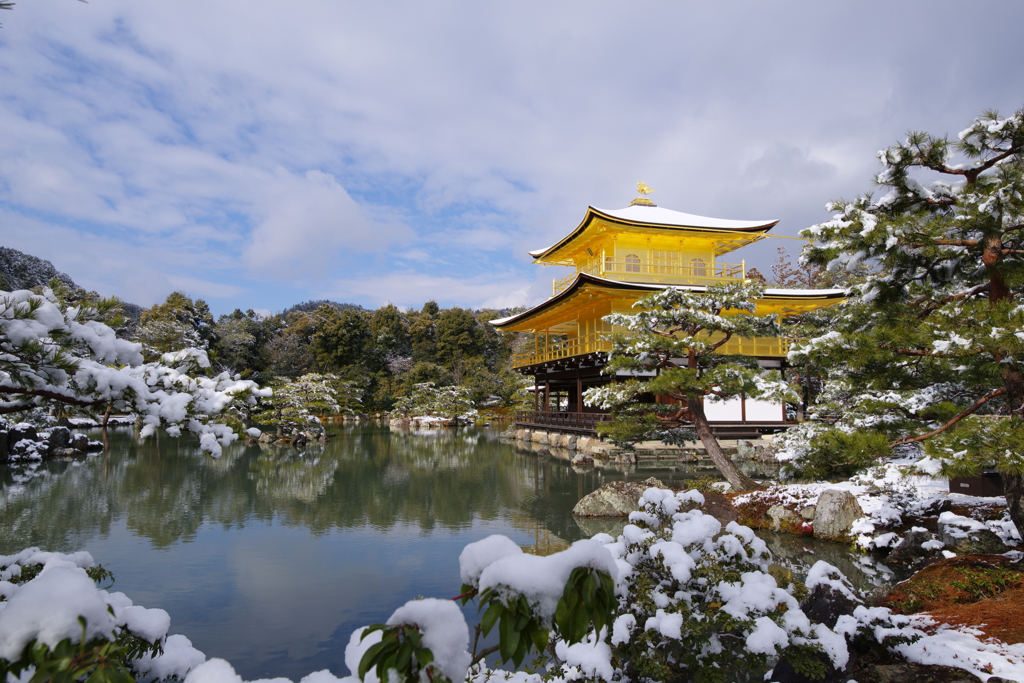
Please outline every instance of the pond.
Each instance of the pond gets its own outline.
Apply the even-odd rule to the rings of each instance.
[[[57,551],[87,550],[117,577],[113,590],[123,591],[137,604],[165,609],[172,615],[171,633],[181,633],[209,657],[227,658],[245,679],[284,676],[295,680],[321,668],[345,675],[344,649],[354,628],[385,620],[398,606],[415,597],[453,597],[459,590],[458,556],[465,545],[495,533],[506,534],[528,551],[554,553],[586,535],[569,513],[579,498],[610,480],[656,477],[669,484],[694,477],[694,469],[663,466],[627,470],[603,469],[574,470],[569,463],[518,450],[488,427],[405,434],[374,425],[332,427],[333,440],[300,451],[282,447],[233,445],[218,460],[201,453],[194,439],[153,438],[140,443],[129,428],[111,431],[108,452],[79,462],[47,462],[30,475],[0,465],[0,555],[31,546]],[[877,582],[878,568],[849,558],[842,547],[788,538],[768,540],[777,554],[797,570],[817,553],[851,574],[861,565],[868,572],[854,577],[857,582]],[[476,622],[476,608],[465,607],[467,619]]]

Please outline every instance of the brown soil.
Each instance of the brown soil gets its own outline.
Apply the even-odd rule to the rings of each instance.
[[[966,625],[978,628],[986,635],[1010,643],[1024,643],[1024,565],[1011,563],[1004,555],[969,555],[946,559],[925,568],[908,580],[897,585],[882,601],[883,605],[905,614],[925,612],[937,620],[945,623]]]

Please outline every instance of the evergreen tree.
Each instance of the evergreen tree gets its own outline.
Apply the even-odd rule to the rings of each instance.
[[[623,371],[634,374],[656,371],[657,375],[648,381],[634,379],[588,390],[584,395],[588,404],[613,410],[614,420],[604,429],[615,443],[629,447],[643,440],[658,440],[679,444],[699,438],[713,462],[734,490],[751,490],[759,486],[741,472],[724,453],[712,432],[704,408],[705,401],[719,401],[741,396],[774,400],[795,400],[796,395],[775,371],[763,371],[754,357],[721,355],[715,352],[733,338],[778,337],[781,331],[775,316],[754,316],[754,301],[762,295],[763,287],[757,283],[731,283],[711,285],[703,294],[672,287],[642,298],[633,306],[641,310],[634,315],[614,314],[603,319],[627,331],[616,336],[605,372],[612,373]]]
[[[311,312],[295,311],[285,314],[283,325],[266,346],[264,352],[267,358],[269,374],[280,377],[295,378],[313,370],[316,363],[312,346],[314,336],[335,321],[338,315],[337,308],[325,302]]]
[[[889,448],[921,441],[946,474],[970,474],[991,466],[1002,473],[1012,521],[1024,531],[1024,304],[1024,109],[1005,119],[987,111],[955,140],[912,131],[904,142],[878,153],[883,167],[875,182],[887,191],[877,200],[871,194],[829,205],[836,213],[833,219],[803,232],[817,242],[804,258],[833,272],[866,267],[871,271],[865,282],[853,288],[854,300],[843,308],[834,330],[803,345],[792,358],[808,357],[828,367],[833,374],[825,391],[834,402],[839,429],[848,435],[845,441],[854,451],[870,445],[866,431],[886,437]]]
[[[165,353],[186,348],[194,348],[204,351],[209,350],[215,339],[214,320],[205,301],[200,298],[194,301],[183,292],[177,291],[171,293],[163,304],[158,304],[142,312],[138,334],[138,341],[142,343],[146,360],[155,359]]]
[[[412,351],[408,319],[392,304],[388,304],[373,312],[370,319],[370,343],[372,369],[391,373],[391,366],[398,368],[411,364]]]
[[[323,368],[339,371],[345,368],[356,367],[360,370],[364,370],[366,365],[366,353],[372,341],[370,325],[370,316],[366,312],[349,309],[334,315],[332,319],[326,320],[321,328],[312,338],[313,353],[318,365]]]
[[[214,347],[219,366],[226,370],[247,375],[265,370],[268,362],[264,349],[281,325],[280,319],[275,317],[261,318],[250,309],[243,313],[239,308],[231,313],[220,317],[214,329],[216,340]]]
[[[311,430],[321,434],[323,430],[318,415],[336,415],[353,412],[359,408],[361,391],[350,382],[346,382],[333,375],[310,373],[293,380],[273,383],[273,394],[260,400],[260,409],[253,417],[261,422],[275,425],[280,436],[286,430]]]
[[[423,362],[433,363],[437,361],[436,334],[436,327],[437,319],[440,310],[436,302],[430,301],[424,305],[422,309],[410,322],[410,333],[413,359],[416,363]]]

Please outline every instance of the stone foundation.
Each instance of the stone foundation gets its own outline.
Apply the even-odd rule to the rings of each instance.
[[[571,460],[576,453],[589,456],[599,461],[613,461],[633,464],[639,460],[663,460],[679,462],[694,462],[707,458],[704,448],[699,442],[676,446],[657,441],[637,443],[635,453],[626,452],[604,441],[599,437],[520,427],[513,425],[501,435],[516,442],[520,447],[533,451],[547,450],[553,456]],[[767,460],[766,454],[773,454],[770,437],[764,437],[754,442],[747,440],[719,440],[724,452],[732,458],[741,460],[754,459],[761,461]],[[566,453],[559,455],[560,450]]]

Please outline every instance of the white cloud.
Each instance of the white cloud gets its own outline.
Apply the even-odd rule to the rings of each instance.
[[[169,253],[175,257],[122,264],[127,274],[148,267],[149,279],[111,274],[111,259],[80,258],[73,278],[98,282],[127,282],[146,293],[172,287],[171,276],[237,285],[231,306],[265,306],[285,282],[310,295],[323,279],[353,281],[385,277],[408,268],[428,278],[474,278],[507,271],[511,282],[533,281],[525,252],[551,243],[575,227],[588,204],[613,209],[627,204],[639,179],[656,188],[655,202],[681,211],[732,218],[778,217],[787,235],[823,218],[824,201],[869,190],[876,151],[910,128],[955,133],[988,106],[1011,110],[1024,88],[1013,21],[985,24],[984,14],[964,15],[952,0],[938,0],[924,16],[911,6],[865,5],[649,5],[640,12],[620,4],[584,2],[467,5],[449,1],[342,4],[319,0],[296,0],[284,11],[268,0],[247,2],[244,11],[224,0],[186,0],[170,4],[110,0],[102,3],[18,3],[0,32],[0,200],[11,213],[33,219],[44,259],[69,252],[61,236],[74,235],[84,245],[105,241],[117,254]],[[935,49],[953,12],[965,34],[985,28],[985,68],[965,69],[957,51]],[[927,75],[918,67],[921,53],[930,55]]]
[[[419,309],[425,301],[434,300],[443,306],[459,305],[471,308],[498,308],[519,306],[529,304],[531,283],[523,278],[518,278],[505,273],[492,276],[462,276],[458,274],[447,276],[437,276],[413,272],[400,272],[348,280],[341,279],[332,282],[329,288],[322,291],[319,296],[345,302],[352,301],[368,301],[369,305],[375,307],[389,303]]]
[[[176,275],[172,275],[167,279],[176,289],[185,291],[195,298],[228,298],[235,297],[243,293],[245,289],[236,285],[220,283]]]
[[[387,219],[380,221],[367,215],[368,211],[358,205],[332,175],[311,169],[302,176],[281,172],[263,186],[263,197],[260,203],[263,216],[242,256],[250,268],[271,279],[312,274],[321,276],[347,252],[352,254],[379,250],[412,235],[406,226]]]

